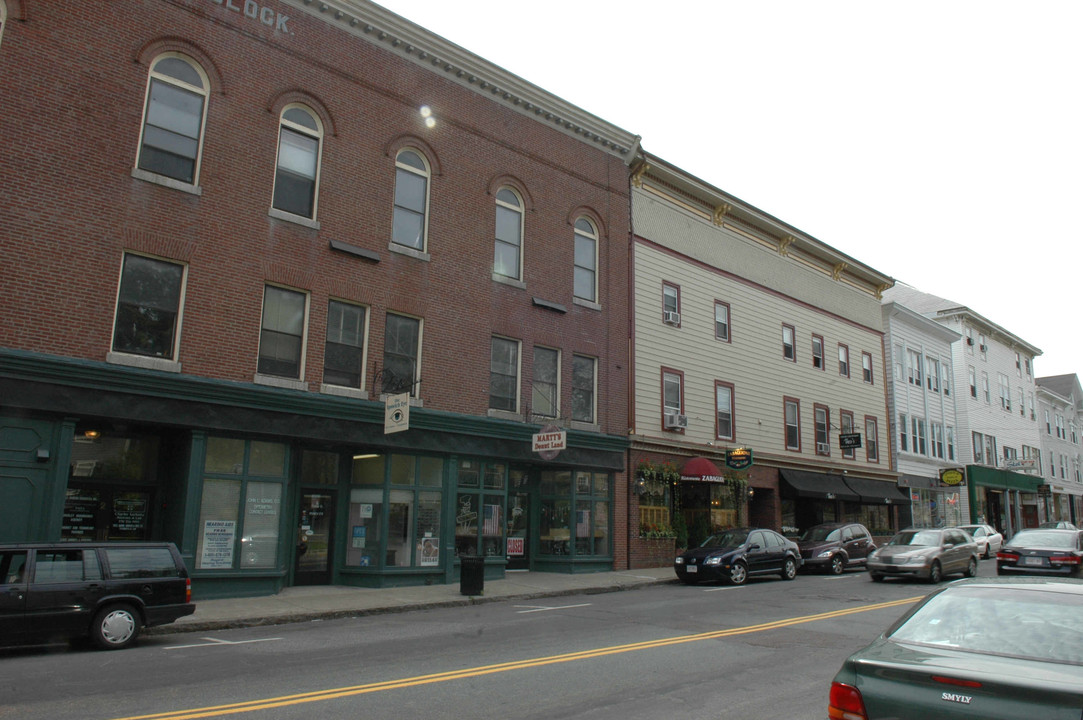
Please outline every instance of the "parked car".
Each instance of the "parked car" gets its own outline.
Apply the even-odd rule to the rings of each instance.
[[[796,543],[770,529],[730,529],[709,536],[699,547],[690,549],[675,559],[675,572],[681,581],[688,584],[704,581],[726,581],[734,585],[743,585],[749,577],[770,574],[778,574],[785,580],[793,580],[802,562],[799,548]]]
[[[909,577],[923,579],[935,584],[948,574],[961,573],[967,577],[975,577],[978,566],[978,548],[973,538],[964,531],[954,528],[934,529],[907,529],[898,533],[886,544],[869,554],[867,566],[872,581],[880,582],[886,577]]]
[[[807,528],[797,541],[803,561],[803,568],[826,571],[836,575],[843,573],[848,567],[864,567],[869,553],[877,547],[868,530],[860,523],[826,523]]]
[[[1076,525],[1068,521],[1048,521],[1040,524],[1038,529],[1058,529],[1075,530],[1079,529]]]
[[[1030,575],[1071,577],[1083,579],[1083,531],[1063,529],[1031,529],[1018,532],[997,554],[997,575]]]
[[[990,525],[986,524],[959,525],[959,528],[965,531],[972,536],[978,547],[980,555],[984,558],[990,558],[998,552],[1003,543],[1003,535]]]
[[[830,687],[828,717],[852,720],[883,718],[910,720],[981,718],[988,720],[1031,718],[1044,720],[1079,719],[1083,713],[1083,693],[1080,689],[1080,674],[1083,667],[1083,583],[1056,579],[992,578],[954,582],[927,596],[869,645],[846,659]]]
[[[132,645],[142,628],[170,623],[194,612],[189,574],[177,549],[172,543],[81,543],[0,544],[0,643],[9,644],[63,638],[70,639],[88,637],[101,649],[120,649]]]

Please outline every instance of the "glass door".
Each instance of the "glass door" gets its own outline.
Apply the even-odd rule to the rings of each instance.
[[[529,473],[522,469],[511,469],[509,477],[509,489],[507,515],[507,565],[506,570],[530,570],[530,510]]]
[[[330,583],[333,557],[333,530],[335,518],[336,496],[334,492],[323,489],[317,491],[302,489],[300,498],[297,536],[295,585],[317,585]]]

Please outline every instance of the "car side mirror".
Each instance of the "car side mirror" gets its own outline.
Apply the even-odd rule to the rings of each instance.
[[[753,543],[749,545],[749,550],[756,550],[761,548],[761,546],[757,543]]]

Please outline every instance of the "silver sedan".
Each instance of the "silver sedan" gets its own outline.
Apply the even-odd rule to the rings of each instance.
[[[983,558],[989,558],[995,555],[999,551],[1003,544],[1003,535],[990,525],[986,524],[971,524],[957,527],[972,536],[979,549],[979,552]]]

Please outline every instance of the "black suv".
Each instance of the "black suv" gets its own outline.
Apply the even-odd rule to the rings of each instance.
[[[804,568],[827,571],[837,575],[843,573],[847,567],[865,567],[868,554],[877,548],[868,530],[860,523],[827,523],[808,528],[798,540]]]
[[[101,649],[121,649],[132,644],[142,628],[170,623],[194,612],[189,574],[177,549],[172,543],[63,543],[0,544],[0,643],[8,644],[63,638],[89,637]]]

